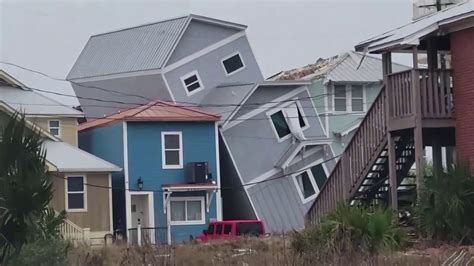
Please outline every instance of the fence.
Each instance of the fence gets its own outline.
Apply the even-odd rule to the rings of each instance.
[[[142,245],[143,244],[147,244],[166,245],[168,244],[167,227],[142,227],[138,226],[137,228],[132,228],[128,229],[128,242],[134,244]]]

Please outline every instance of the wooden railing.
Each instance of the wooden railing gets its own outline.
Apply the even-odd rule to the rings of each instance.
[[[384,86],[380,92],[348,145],[336,165],[320,192],[313,205],[309,211],[307,217],[307,222],[310,224],[318,223],[323,216],[336,208],[338,204],[349,199],[357,190],[364,177],[368,172],[371,166],[385,146],[387,141],[386,134],[387,134],[386,119],[386,90]]]
[[[61,224],[60,229],[61,236],[65,239],[70,240],[73,242],[88,242],[90,238],[90,232],[89,228],[82,228],[77,225],[71,221],[67,219]]]
[[[403,118],[413,116],[419,113],[424,118],[436,119],[449,118],[453,118],[453,106],[451,70],[443,70],[413,69],[407,71],[399,72],[387,75],[387,91],[389,110],[389,115],[391,119]]]

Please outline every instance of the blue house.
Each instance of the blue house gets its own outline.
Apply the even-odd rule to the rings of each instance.
[[[192,108],[183,107],[163,101],[155,101],[147,104],[85,123],[80,125],[79,139],[80,147],[102,158],[110,161],[122,167],[123,171],[113,175],[114,228],[126,228],[129,241],[136,242],[138,238],[137,228],[141,228],[140,233],[141,239],[148,238],[149,241],[164,243],[180,242],[198,234],[207,228],[208,221],[213,219],[222,220],[222,214],[218,152],[217,123],[219,116]]]

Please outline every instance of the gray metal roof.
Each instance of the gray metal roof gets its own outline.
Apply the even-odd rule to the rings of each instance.
[[[83,113],[68,106],[62,104],[37,92],[31,90],[7,86],[0,86],[0,101],[5,103],[18,111],[24,112],[27,115],[49,115],[53,116],[76,117],[82,117]]]
[[[474,1],[468,0],[467,1],[426,16],[400,27],[374,37],[360,43],[355,46],[357,51],[380,52],[389,49],[401,48],[413,45],[418,45],[419,39],[433,32],[438,30],[440,26],[451,23],[474,16]]]
[[[122,73],[144,70],[161,69],[164,65],[176,46],[191,20],[196,20],[238,29],[246,29],[244,25],[219,20],[191,14],[189,15],[115,31],[92,36],[82,51],[67,77],[68,80]]]
[[[121,168],[104,160],[62,141],[56,141],[47,139],[43,141],[43,146],[46,151],[46,160],[57,168],[61,172],[107,172],[120,171]]]

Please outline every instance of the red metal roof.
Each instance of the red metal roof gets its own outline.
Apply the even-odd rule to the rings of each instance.
[[[178,121],[215,121],[219,120],[220,116],[216,114],[205,112],[193,107],[181,106],[163,101],[157,100],[141,106],[112,114],[103,118],[96,119],[79,125],[79,130],[83,130],[99,126],[102,126],[117,121]]]

